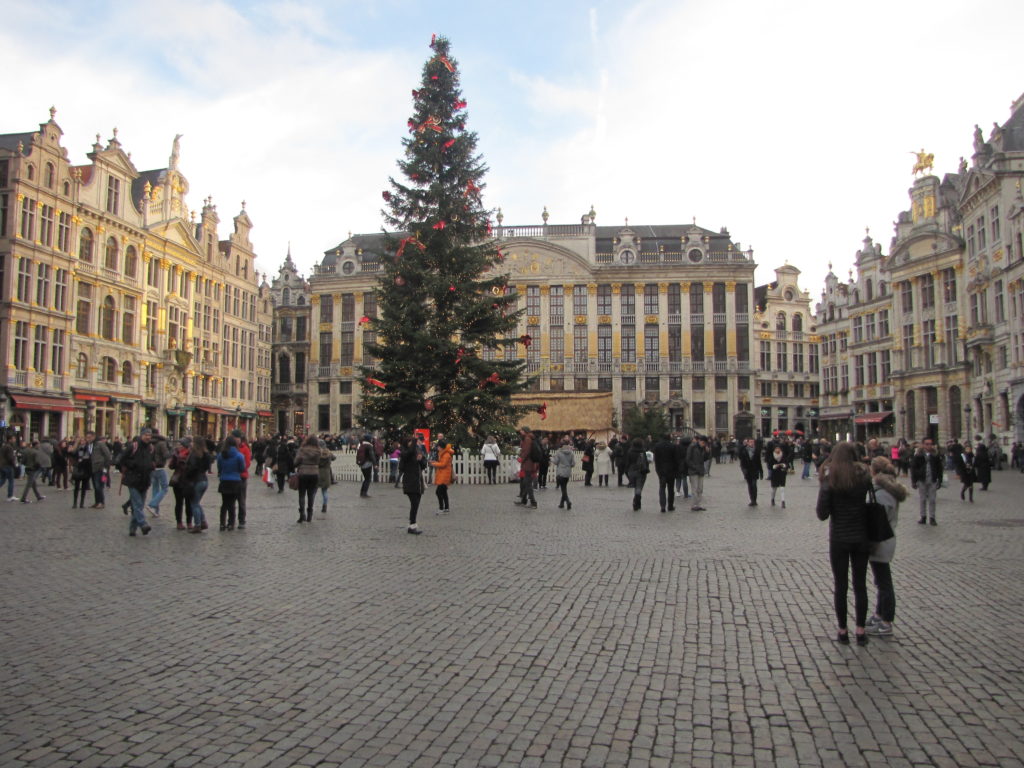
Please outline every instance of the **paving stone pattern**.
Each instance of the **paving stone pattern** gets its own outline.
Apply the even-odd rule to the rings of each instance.
[[[359,499],[357,483],[334,485],[330,513],[298,526],[295,497],[250,480],[248,529],[192,535],[176,531],[168,502],[150,535],[131,538],[115,496],[104,510],[70,510],[70,492],[53,491],[39,504],[1,503],[0,765],[5,766],[814,766],[1024,766],[1022,574],[1024,474],[997,471],[991,490],[969,506],[951,488],[940,492],[938,527],[917,525],[916,495],[904,504],[898,529],[896,635],[859,648],[835,643],[825,526],[812,513],[817,483],[791,478],[787,510],[769,507],[767,482],[758,509],[749,508],[737,465],[722,464],[706,479],[706,511],[659,514],[653,474],[640,513],[631,512],[628,489],[572,486],[573,511],[558,510],[556,490],[538,491],[539,510],[514,507],[515,486],[454,486],[451,515],[436,517],[429,489],[421,510],[422,537],[405,533],[406,498],[389,484],[374,485],[370,499]],[[215,520],[219,496],[206,495],[208,519]]]

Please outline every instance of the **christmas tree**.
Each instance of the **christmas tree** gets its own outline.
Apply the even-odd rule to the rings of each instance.
[[[412,91],[413,111],[399,166],[403,179],[390,178],[383,213],[386,228],[395,234],[387,236],[380,283],[376,289],[379,317],[363,319],[376,334],[376,343],[367,346],[378,365],[362,367],[364,427],[394,432],[426,427],[458,442],[477,442],[490,432],[509,432],[526,409],[512,404],[511,395],[525,389],[524,364],[518,346],[531,344],[530,338],[515,336],[518,318],[517,298],[510,290],[500,251],[491,235],[490,214],[481,201],[486,168],[477,150],[477,134],[466,130],[467,104],[460,93],[458,64],[449,54],[449,42],[441,36],[431,40],[432,54],[424,66],[420,88]]]

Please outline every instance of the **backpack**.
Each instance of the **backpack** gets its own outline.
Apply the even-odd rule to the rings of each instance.
[[[539,441],[535,438],[533,438],[531,444],[529,455],[529,460],[535,463],[539,463],[543,460],[543,456]]]

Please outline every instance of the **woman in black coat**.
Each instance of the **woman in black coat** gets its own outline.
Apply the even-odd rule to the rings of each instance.
[[[399,461],[399,472],[402,478],[403,493],[409,497],[410,504],[408,533],[417,535],[423,533],[417,522],[418,507],[424,490],[423,471],[426,467],[426,458],[420,454],[417,440],[414,436],[405,439],[402,445]]]
[[[838,642],[849,645],[847,622],[847,598],[849,573],[852,569],[855,603],[855,631],[858,645],[866,645],[868,641],[865,629],[868,605],[866,578],[870,549],[866,527],[865,504],[872,485],[869,470],[858,458],[857,450],[853,443],[846,442],[837,444],[822,467],[816,513],[820,520],[829,520],[829,555],[834,578],[834,605],[838,626]]]

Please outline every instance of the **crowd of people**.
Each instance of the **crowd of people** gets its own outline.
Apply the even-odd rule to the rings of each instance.
[[[818,479],[817,517],[829,521],[829,557],[834,579],[834,604],[838,643],[850,644],[847,600],[851,585],[854,595],[854,637],[859,645],[867,644],[869,635],[892,635],[896,600],[891,569],[900,504],[910,496],[900,477],[906,477],[919,496],[919,524],[937,526],[937,492],[958,479],[961,502],[973,504],[976,484],[983,493],[991,486],[993,469],[1002,470],[1006,459],[996,440],[950,441],[941,450],[930,435],[912,443],[902,439],[888,446],[873,438],[864,443],[777,435],[724,441],[702,436],[644,438],[618,434],[605,443],[575,434],[538,434],[522,426],[516,445],[505,452],[492,434],[479,450],[488,483],[498,483],[501,463],[513,463],[519,486],[515,505],[537,508],[537,490],[545,490],[553,469],[559,509],[571,510],[570,481],[578,459],[583,469],[583,485],[611,488],[611,479],[631,490],[632,511],[641,512],[647,476],[655,472],[660,513],[673,512],[680,494],[694,512],[704,511],[704,481],[715,463],[737,463],[747,488],[750,506],[757,506],[759,482],[768,479],[771,505],[786,508],[786,482],[799,471],[801,480]],[[434,485],[438,515],[450,513],[449,487],[456,481],[455,458],[461,451],[438,433],[429,449],[421,432],[390,443],[370,434],[348,437],[276,435],[249,443],[245,434],[235,429],[217,444],[205,437],[183,437],[173,442],[147,426],[132,440],[111,442],[91,430],[78,439],[21,441],[12,433],[0,445],[0,485],[7,484],[7,501],[42,501],[40,486],[72,491],[72,508],[84,508],[91,490],[93,509],[104,509],[115,469],[129,494],[121,509],[129,519],[129,536],[152,531],[147,514],[156,517],[169,490],[173,493],[176,529],[200,534],[209,528],[202,503],[215,467],[220,498],[219,530],[245,529],[249,470],[270,489],[297,491],[298,523],[311,523],[318,490],[321,496],[321,513],[327,514],[335,450],[352,450],[361,473],[360,497],[369,497],[373,481],[387,481],[409,498],[407,533],[420,534],[419,507],[428,484]],[[888,520],[887,538],[874,541],[867,521],[874,511]],[[1024,446],[1015,443],[1009,453],[1009,467],[1024,472]],[[870,564],[876,589],[875,611],[869,618],[866,574]],[[20,499],[14,493],[16,476],[26,478]],[[380,475],[383,466],[391,468],[386,479]]]

